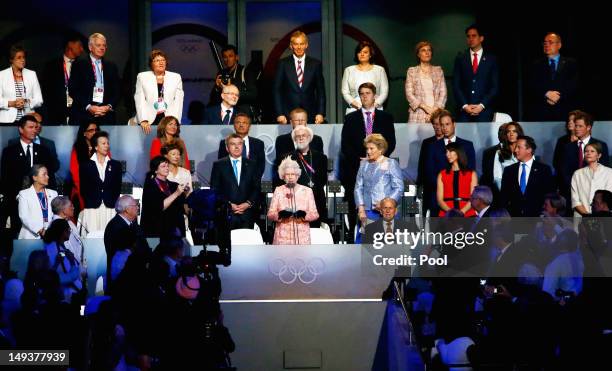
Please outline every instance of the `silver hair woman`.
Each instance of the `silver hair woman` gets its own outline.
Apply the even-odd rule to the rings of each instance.
[[[297,183],[301,173],[298,163],[290,158],[286,158],[281,163],[278,170],[279,176],[286,184],[277,187],[274,192],[269,210],[267,215],[269,219],[276,222],[273,244],[278,245],[296,245],[294,244],[306,245],[310,244],[310,227],[309,222],[315,221],[319,218],[312,189],[301,185]]]
[[[70,237],[64,244],[67,249],[71,251],[77,260],[81,265],[82,272],[84,272],[86,268],[84,262],[84,255],[83,244],[79,236],[79,232],[77,227],[73,221],[75,217],[74,214],[74,206],[69,197],[61,195],[53,199],[51,203],[51,207],[53,214],[52,221],[58,219],[65,219],[68,223],[70,227]]]

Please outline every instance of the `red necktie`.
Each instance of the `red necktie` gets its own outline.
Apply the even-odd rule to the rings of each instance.
[[[301,64],[302,63],[301,60],[298,60],[297,75],[298,83],[300,87],[302,87],[303,81],[303,72]]]
[[[473,73],[476,74],[478,67],[478,58],[477,53],[473,53],[473,60],[472,65]]]
[[[582,168],[583,166],[583,143],[584,142],[580,141],[578,143],[578,162],[579,168]]]

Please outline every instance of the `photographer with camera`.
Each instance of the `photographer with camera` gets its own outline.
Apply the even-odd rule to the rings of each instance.
[[[238,110],[249,114],[256,124],[258,124],[260,115],[259,108],[257,103],[258,97],[257,81],[262,71],[250,69],[252,64],[246,67],[238,63],[240,58],[234,45],[228,45],[222,48],[220,58],[217,54],[216,48],[213,48],[213,53],[220,69],[215,78],[215,84],[211,92],[208,107],[216,107],[221,103],[222,99],[221,95],[223,88],[229,85],[234,85],[238,88],[240,96],[240,103]],[[218,59],[222,59],[223,69]]]

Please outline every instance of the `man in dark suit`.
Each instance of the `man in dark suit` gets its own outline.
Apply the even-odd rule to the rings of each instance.
[[[440,139],[444,137],[440,123],[439,116],[443,111],[437,108],[430,116],[431,123],[434,130],[434,135],[425,139],[421,143],[421,145],[418,162],[418,169],[416,185],[422,187],[424,183],[424,178],[426,157],[430,146],[435,142]]]
[[[256,163],[258,178],[261,179],[265,169],[265,148],[263,141],[248,135],[251,127],[251,119],[248,114],[242,112],[235,114],[234,124],[233,124],[235,133],[239,135],[243,140],[243,148],[242,157],[248,159],[252,160]],[[218,160],[229,155],[226,148],[225,140],[221,140],[219,144],[218,153]]]
[[[64,44],[64,52],[62,56],[52,59],[45,65],[42,76],[41,85],[44,101],[44,107],[46,111],[47,124],[54,125],[62,125],[66,124],[69,116],[69,110],[72,105],[72,99],[68,94],[68,84],[70,79],[73,63],[83,52],[83,46],[80,36],[75,34],[67,38]]]
[[[21,227],[21,222],[19,218],[16,198],[19,191],[23,189],[23,183],[34,164],[42,164],[47,168],[49,177],[49,188],[56,189],[55,174],[59,167],[56,157],[54,160],[48,148],[34,142],[37,134],[37,122],[35,117],[31,115],[25,115],[18,122],[18,128],[20,136],[18,141],[5,147],[2,152],[1,163],[0,167],[1,191],[4,198],[0,215],[0,228],[4,228],[7,219],[10,215],[11,221],[11,236],[16,237]]]
[[[211,181],[211,187],[221,199],[227,202],[231,216],[230,225],[230,229],[251,228],[257,216],[254,211],[256,208],[261,191],[261,180],[258,176],[257,164],[253,161],[242,157],[243,147],[243,138],[234,132],[226,137],[226,144],[228,156],[214,162],[212,170]]]
[[[115,124],[115,109],[120,95],[119,76],[118,70],[115,64],[104,58],[107,48],[106,39],[101,33],[94,33],[89,38],[88,46],[90,51],[88,56],[76,60],[72,66],[71,76],[68,85],[69,95],[73,100],[69,122],[73,124],[79,124],[84,121],[95,122],[102,124]]]
[[[558,178],[560,182],[559,187],[560,193],[568,202],[571,201],[571,180],[575,171],[587,165],[584,159],[584,153],[585,147],[589,144],[598,143],[601,147],[602,151],[602,155],[599,162],[605,166],[609,166],[609,154],[608,147],[606,143],[591,136],[592,132],[593,122],[592,116],[587,113],[579,111],[574,115],[574,133],[579,140],[565,144],[560,154],[561,159],[556,170],[559,176]],[[571,210],[568,210],[568,215],[571,215]]]
[[[494,101],[498,93],[499,77],[497,61],[495,56],[483,51],[482,44],[484,37],[480,28],[474,24],[466,28],[466,38],[469,49],[464,53],[457,56],[454,63],[453,82],[453,89],[459,112],[457,118],[459,122],[493,122],[494,108]]]
[[[118,198],[114,207],[117,214],[110,220],[105,229],[104,236],[104,242],[107,260],[107,285],[106,290],[108,295],[112,285],[111,278],[111,265],[114,254],[118,251],[126,248],[126,240],[136,241],[136,248],[138,252],[147,252],[149,246],[142,230],[138,224],[137,218],[139,213],[140,207],[139,203],[129,195],[123,195]],[[126,234],[130,235],[130,238],[126,238]]]
[[[41,136],[43,126],[42,123],[42,117],[39,113],[35,112],[31,114],[37,121],[37,128],[36,130],[37,134],[33,142],[47,148],[51,154],[51,158],[54,160],[55,168],[59,169],[59,162],[58,158],[55,144],[53,140],[46,138]],[[12,145],[18,143],[20,139],[20,137],[9,139],[8,145]]]
[[[275,162],[278,165],[286,155],[295,151],[296,149],[296,145],[292,138],[292,134],[290,131],[289,133],[277,136],[275,143],[275,151],[276,155]],[[289,115],[293,131],[298,125],[307,126],[308,117],[306,111],[301,108],[294,108]],[[324,154],[323,142],[321,137],[315,134],[309,146],[312,149]]]
[[[531,96],[531,110],[530,121],[565,121],[569,112],[577,107],[578,103],[577,99],[578,81],[578,68],[577,63],[574,59],[562,56],[558,53],[562,46],[561,37],[555,33],[549,33],[544,37],[543,48],[545,57],[535,61],[531,69],[529,89]]]
[[[342,129],[341,138],[340,169],[339,178],[345,189],[345,199],[348,203],[349,209],[349,222],[352,230],[356,221],[356,211],[354,201],[354,187],[361,159],[366,156],[366,150],[363,143],[366,136],[375,133],[381,134],[388,143],[388,148],[384,155],[388,157],[393,153],[396,143],[394,120],[392,115],[384,111],[375,108],[375,102],[376,88],[374,84],[367,82],[360,85],[359,92],[362,108],[351,113],[345,116],[344,124]]]
[[[319,217],[317,221],[310,223],[312,227],[319,227],[321,221],[325,222],[328,216],[324,188],[327,183],[327,156],[320,152],[310,147],[313,136],[313,132],[309,127],[302,125],[298,125],[292,132],[292,141],[296,143],[296,150],[286,153],[285,156],[277,157],[275,167],[277,169],[283,159],[289,156],[293,160],[297,162],[301,169],[301,173],[297,183],[312,189]],[[273,173],[274,187],[285,184],[285,182],[279,178],[278,173]]]
[[[475,169],[475,154],[473,142],[457,137],[455,133],[456,128],[456,124],[452,115],[449,111],[444,110],[440,114],[440,122],[444,137],[438,140],[429,146],[428,153],[426,154],[424,178],[423,182],[424,186],[423,199],[423,216],[429,210],[432,217],[438,215],[438,207],[436,199],[437,177],[441,170],[446,169],[448,165],[448,161],[446,157],[446,145],[451,142],[455,142],[462,146],[468,158],[468,168]]]
[[[514,153],[518,162],[505,168],[502,179],[502,185],[500,195],[500,206],[506,208],[512,217],[538,217],[541,213],[544,201],[545,195],[555,190],[552,172],[549,166],[535,160],[534,154],[537,147],[533,138],[526,136],[519,136]]]
[[[377,238],[380,234],[393,233],[394,235],[396,231],[401,231],[406,230],[413,231],[417,229],[415,225],[411,225],[403,219],[395,219],[398,211],[395,199],[387,197],[380,201],[381,209],[381,218],[369,224],[365,228],[365,234],[363,238],[363,244],[373,244],[375,240],[382,243],[382,239]]]
[[[204,124],[211,125],[233,125],[237,112],[236,106],[238,102],[240,95],[239,89],[234,85],[225,85],[222,89],[221,97],[222,101],[221,103],[207,108],[205,114],[205,119]]]
[[[277,117],[276,121],[281,124],[287,124],[288,113],[295,108],[300,107],[306,110],[309,118],[315,117],[314,124],[320,124],[324,122],[326,99],[324,81],[321,62],[305,55],[308,45],[308,37],[301,31],[296,31],[291,35],[289,48],[293,51],[292,55],[279,61],[275,77],[273,90],[274,98],[274,106]]]

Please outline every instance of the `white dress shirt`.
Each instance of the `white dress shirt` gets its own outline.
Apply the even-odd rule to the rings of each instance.
[[[33,165],[33,161],[34,151],[33,144],[35,143],[26,144],[21,138],[20,140],[20,144],[21,144],[24,155],[27,154],[27,148],[29,145],[30,151],[30,167],[34,166]]]
[[[529,178],[533,163],[536,157],[532,156],[531,159],[525,162],[526,166],[525,168],[526,174],[526,185],[529,184]],[[518,182],[520,186],[520,181],[523,169],[522,162],[519,162]]]
[[[483,54],[483,48],[480,48],[478,51],[474,52],[474,51],[470,49],[470,62],[473,64],[474,53],[476,53],[478,62],[478,66],[480,66],[481,59]]]
[[[101,165],[98,161],[97,157],[97,153],[95,153],[89,158],[95,162],[98,172],[100,178],[103,183],[105,179],[105,173],[107,165],[110,159],[108,155],[104,158],[104,161]]]
[[[457,137],[456,136],[456,135],[451,136],[453,137],[448,138],[444,138],[445,146],[449,144],[449,143],[453,143],[456,142]]]
[[[299,61],[301,61],[301,67],[304,74],[305,72],[305,62],[306,54],[305,54],[300,58],[296,57],[298,56],[293,55],[295,70],[297,74],[298,62]]]
[[[477,212],[477,218],[480,219],[483,217],[483,216],[487,211],[490,207],[490,206],[491,205],[487,206],[479,212]]]
[[[231,115],[233,114],[234,108],[235,107],[227,106],[222,102],[221,105],[221,118],[222,122],[223,120],[228,113],[225,111],[230,110],[230,112],[229,114],[231,119]]]
[[[237,164],[236,162],[237,174],[237,183],[240,184],[241,172],[242,157],[235,158],[230,155],[229,154],[230,164],[232,168],[232,171],[233,173],[234,165],[233,165],[235,160],[238,160]]]

